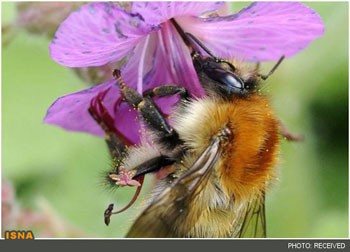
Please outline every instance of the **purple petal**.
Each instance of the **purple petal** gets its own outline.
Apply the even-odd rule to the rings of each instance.
[[[129,104],[128,104],[124,103],[122,103],[114,114],[115,123],[115,127],[127,138],[128,138],[131,143],[136,144],[140,144],[141,128],[139,119],[137,111],[131,108]]]
[[[67,130],[87,132],[92,134],[101,136],[104,135],[102,130],[96,122],[92,118],[88,112],[91,100],[98,95],[99,92],[102,92],[113,86],[114,81],[110,81],[103,84],[95,86],[85,90],[70,94],[60,97],[50,106],[44,119],[45,123],[57,125]],[[110,93],[114,92],[116,96],[119,96],[119,91],[114,89],[109,92]]]
[[[61,25],[57,31],[53,40],[50,46],[51,57],[59,63],[71,67],[99,66],[120,60],[132,50],[141,38],[150,32],[154,27],[148,26],[138,14],[129,14],[112,3],[91,3],[83,6],[77,11],[71,14]]]
[[[213,11],[218,9],[225,3],[221,2],[134,2],[132,6],[132,12],[141,14],[147,23],[158,24],[162,23],[174,17],[181,16],[198,16],[207,12]]]
[[[185,87],[195,96],[201,96],[204,94],[200,84],[195,70],[192,61],[189,50],[179,35],[177,35],[176,30],[172,24],[166,21],[160,31],[148,35],[135,49],[135,50],[122,69],[122,75],[125,82],[132,87],[137,87],[139,93],[157,86],[167,84],[174,84]]]
[[[191,59],[190,53],[180,36],[176,35],[176,31],[171,23],[166,22],[160,31],[151,34],[146,37],[144,41],[137,46],[134,52],[122,69],[122,75],[125,82],[132,87],[137,87],[139,93],[157,86],[167,84],[173,84],[185,87],[193,96],[200,97],[204,95],[204,91],[200,84]],[[171,109],[178,100],[177,96],[156,99],[156,102],[164,114],[169,114]]]
[[[99,136],[103,136],[104,132],[91,116],[88,112],[91,100],[96,97],[99,93],[110,89],[103,101],[104,106],[105,106],[112,118],[114,118],[115,126],[131,143],[139,143],[139,133],[140,127],[137,118],[137,113],[133,110],[131,110],[129,105],[123,103],[117,108],[115,108],[115,103],[120,97],[120,93],[118,88],[115,84],[115,79],[82,91],[66,95],[59,98],[54,102],[48,110],[43,122],[59,126],[67,130],[74,131],[84,132]]]
[[[177,84],[186,88],[190,93],[192,95],[196,97],[200,97],[204,95],[204,91],[198,79],[198,77],[193,65],[192,59],[188,48],[183,41],[183,39],[178,35],[173,35],[178,33],[177,32],[174,26],[169,21],[163,25],[163,28],[157,33],[161,33],[161,37],[163,44],[160,44],[158,52],[156,56],[158,60],[155,65],[155,68],[161,69],[165,62],[169,63],[167,67],[170,71],[171,80],[174,81],[171,83]]]
[[[147,36],[147,38],[135,48],[135,50],[127,62],[122,69],[122,76],[125,83],[132,87],[137,87],[138,92],[141,94],[146,90],[148,90],[163,84],[177,84],[170,71],[169,63],[162,52],[159,43],[158,33],[154,33]],[[161,98],[159,99],[155,98],[155,100],[162,100],[161,104],[157,103],[159,107],[164,114],[169,114],[174,104],[178,101],[178,97],[173,97]]]
[[[190,17],[176,19],[183,28],[197,37],[215,54],[221,57],[227,58],[234,57],[252,61],[262,61],[275,60],[279,58],[283,55],[287,57],[294,55],[306,47],[311,41],[324,34],[324,25],[319,15],[313,10],[305,5],[295,2],[259,2],[252,4],[238,13],[225,17],[200,18]]]

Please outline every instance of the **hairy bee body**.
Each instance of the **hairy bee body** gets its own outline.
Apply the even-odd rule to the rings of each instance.
[[[274,166],[277,160],[279,137],[278,123],[265,96],[255,93],[250,95],[227,100],[213,95],[202,98],[183,102],[172,115],[170,119],[174,128],[183,142],[182,147],[171,152],[171,157],[177,160],[171,167],[175,171],[157,184],[152,196],[146,206],[151,205],[152,200],[172,186],[173,182],[184,174],[195,162],[217,133],[224,128],[228,128],[232,135],[211,170],[207,182],[200,184],[196,190],[194,200],[187,200],[178,205],[157,207],[153,214],[138,218],[143,222],[154,223],[156,218],[165,224],[158,225],[145,230],[142,224],[136,222],[127,237],[234,237],[240,231],[249,208],[261,201],[267,185],[271,182],[274,176]],[[156,156],[164,149],[160,144],[151,146],[147,144],[130,153],[130,160],[138,159],[138,162],[143,163],[142,156],[146,160],[152,155]],[[187,193],[186,188],[173,191],[173,199],[167,203],[175,204],[178,198]],[[175,220],[169,220],[173,210],[177,211]],[[131,167],[137,165],[132,162]],[[159,142],[155,138],[154,143]],[[153,217],[153,220],[146,220]]]
[[[266,189],[273,181],[279,148],[280,123],[275,117],[268,100],[259,90],[259,78],[266,80],[284,59],[283,55],[267,75],[258,74],[258,65],[253,68],[245,66],[235,60],[226,60],[217,58],[196,38],[190,34],[183,34],[184,39],[192,49],[192,61],[200,83],[206,95],[200,98],[195,98],[183,87],[176,85],[164,85],[146,91],[141,95],[124,83],[118,70],[114,72],[125,101],[139,111],[140,118],[145,126],[145,141],[141,146],[129,148],[126,152],[118,151],[124,158],[119,158],[115,170],[107,177],[111,182],[119,184],[122,178],[124,185],[134,185],[138,183],[129,179],[143,179],[144,175],[151,172],[165,172],[165,176],[156,183],[153,193],[148,199],[144,209],[134,222],[126,237],[197,237],[208,238],[231,237],[266,237],[264,198]],[[176,94],[181,98],[178,105],[170,115],[168,122],[152,99],[156,97],[172,96]],[[112,212],[110,205],[105,212],[105,222],[108,226],[110,215],[123,211]],[[120,165],[129,172],[130,178],[125,178],[125,170],[119,175]],[[205,56],[196,49],[194,42],[210,56]]]
[[[213,136],[224,127],[228,127],[232,134],[232,138],[225,147],[217,163],[217,167],[211,171],[217,174],[218,179],[224,193],[233,197],[237,200],[247,200],[252,193],[257,192],[264,191],[267,182],[272,180],[274,172],[274,166],[277,160],[278,147],[279,141],[279,128],[278,123],[265,96],[257,94],[253,94],[246,97],[237,98],[227,101],[214,97],[209,97],[193,101],[183,109],[181,113],[176,114],[174,122],[174,128],[178,131],[186,146],[194,156],[198,156],[209,143]],[[183,157],[185,166],[190,167],[193,162],[188,156]]]

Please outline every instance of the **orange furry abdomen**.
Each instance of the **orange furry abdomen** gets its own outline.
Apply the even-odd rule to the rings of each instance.
[[[248,199],[250,195],[263,192],[274,176],[274,167],[277,161],[279,145],[279,131],[278,122],[275,118],[267,100],[264,96],[258,95],[251,95],[251,97],[235,99],[229,103],[225,103],[217,107],[218,110],[216,114],[226,118],[227,124],[233,135],[232,139],[225,148],[222,157],[220,166],[218,170],[222,184],[229,194],[234,196],[237,200],[242,199]],[[225,121],[224,118],[217,119]]]

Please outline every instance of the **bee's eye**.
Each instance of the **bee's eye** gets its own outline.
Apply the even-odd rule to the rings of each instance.
[[[235,74],[222,68],[218,63],[212,62],[206,62],[208,63],[203,66],[203,71],[205,72],[208,77],[215,81],[219,84],[218,86],[228,94],[230,95],[235,94],[243,94],[245,90],[245,85],[243,81]]]
[[[244,89],[244,83],[234,74],[220,68],[216,68],[218,69],[213,69],[209,74],[207,73],[210,78],[219,82],[225,86],[230,89]]]

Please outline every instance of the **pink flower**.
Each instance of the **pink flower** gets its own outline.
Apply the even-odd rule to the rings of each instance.
[[[82,6],[79,10],[71,14],[60,26],[50,47],[51,57],[60,64],[71,67],[99,66],[127,58],[121,70],[124,81],[139,92],[164,84],[177,84],[185,87],[193,97],[202,97],[204,93],[193,66],[189,50],[173,25],[172,19],[176,20],[183,30],[192,34],[198,38],[220,58],[238,58],[250,61],[263,61],[276,60],[283,55],[290,57],[303,49],[312,41],[323,34],[324,26],[319,15],[307,6],[296,2],[262,2],[254,3],[235,14],[221,17],[215,12],[224,4],[221,2],[133,2],[129,12],[111,3],[93,3]],[[137,113],[121,100],[119,90],[111,76],[112,80],[86,90],[60,97],[48,110],[44,122],[60,126],[68,130],[81,131],[102,136],[103,132],[99,126],[87,112],[91,102],[100,93],[106,92],[103,103],[109,114],[114,120],[114,127],[132,143],[139,143],[139,133],[140,127],[137,117]],[[169,113],[173,104],[177,101],[177,97],[157,99],[157,103],[165,115]]]

